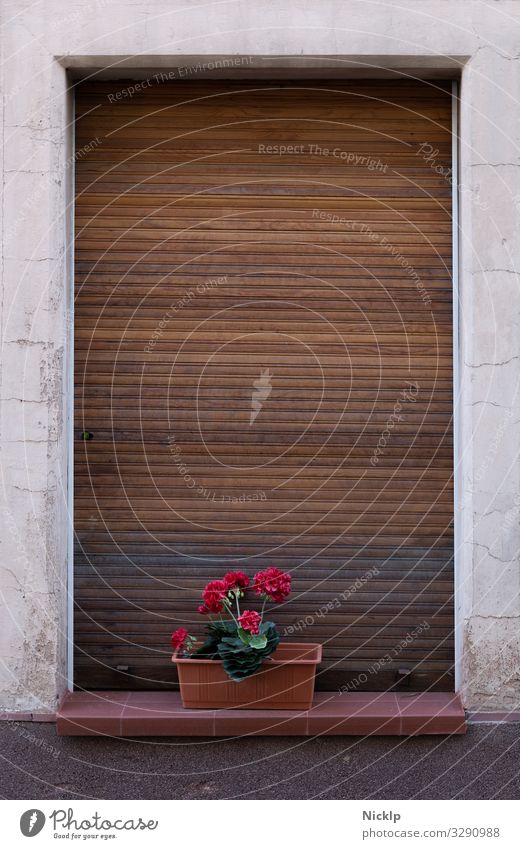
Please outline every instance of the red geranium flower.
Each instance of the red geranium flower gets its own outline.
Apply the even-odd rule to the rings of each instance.
[[[171,643],[174,649],[179,651],[183,648],[188,637],[188,633],[186,629],[181,627],[171,634]]]
[[[202,593],[204,605],[208,612],[213,613],[220,613],[223,609],[223,599],[225,599],[229,588],[223,580],[216,580],[208,583]]]
[[[259,634],[259,627],[261,620],[260,614],[255,611],[245,610],[238,619],[239,622],[244,631],[249,631],[253,635]]]
[[[201,605],[197,608],[197,612],[200,614],[207,614],[210,612],[206,607],[205,605]]]
[[[254,578],[253,588],[257,595],[265,595],[272,601],[276,603],[281,603],[290,594],[291,588],[291,576],[274,567],[272,567],[256,574]]]
[[[241,572],[228,572],[223,579],[229,590],[236,589],[244,589],[248,587],[250,582],[248,577],[245,573]]]

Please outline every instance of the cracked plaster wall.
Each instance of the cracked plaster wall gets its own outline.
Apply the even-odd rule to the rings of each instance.
[[[4,2],[4,27],[1,45],[3,190],[0,217],[2,236],[0,450],[2,477],[0,584],[3,628],[0,633],[0,709],[53,708],[65,685],[67,504],[66,499],[67,319],[68,242],[71,157],[66,67],[167,67],[221,54],[259,57],[250,66],[281,65],[318,69],[324,56],[333,58],[332,68],[344,67],[346,56],[361,66],[437,68],[450,64],[461,69],[461,323],[460,544],[457,598],[461,628],[461,687],[467,707],[512,708],[520,705],[520,609],[519,588],[520,506],[519,456],[520,294],[517,264],[520,253],[520,5],[514,0],[411,1],[329,0],[316,4],[299,0],[233,0],[203,4],[176,0],[78,1]]]

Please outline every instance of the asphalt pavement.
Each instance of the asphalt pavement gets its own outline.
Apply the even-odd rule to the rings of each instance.
[[[53,723],[22,723],[6,721],[0,723],[0,796],[6,799],[413,799],[520,799],[520,724],[487,724],[470,726],[466,736],[400,738],[394,737],[350,738],[346,737],[304,738],[297,737],[221,739],[177,738],[122,739],[57,737]]]

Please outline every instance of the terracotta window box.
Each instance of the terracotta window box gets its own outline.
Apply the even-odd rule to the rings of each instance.
[[[316,668],[321,659],[322,649],[321,644],[284,642],[280,644],[272,656],[265,661],[259,671],[238,683],[229,679],[220,660],[198,659],[194,657],[179,657],[174,654],[172,658],[177,667],[182,702],[185,708],[216,709],[258,709],[307,710],[312,706]]]

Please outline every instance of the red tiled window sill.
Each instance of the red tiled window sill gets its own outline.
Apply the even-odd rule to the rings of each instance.
[[[427,734],[445,735],[466,733],[465,715],[459,696],[453,693],[316,693],[312,708],[308,711],[208,710],[183,709],[178,692],[100,692],[74,692],[66,695],[57,714],[57,732],[63,736],[94,735],[125,737],[158,736],[223,737],[254,736],[387,735],[403,736]]]

